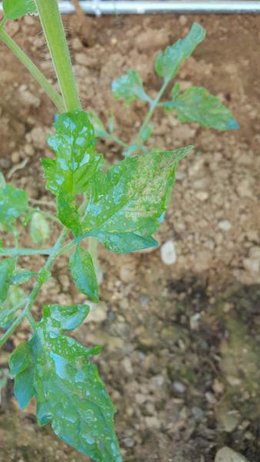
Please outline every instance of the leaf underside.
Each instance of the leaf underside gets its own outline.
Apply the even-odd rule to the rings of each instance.
[[[171,110],[175,108],[178,119],[182,122],[195,122],[206,128],[213,128],[219,130],[227,130],[238,129],[239,125],[228,108],[222,104],[218,97],[211,95],[204,87],[191,87],[181,93],[171,102],[165,103],[165,109]]]
[[[31,340],[20,345],[11,356],[10,363],[11,376],[15,378],[15,393],[21,407],[25,408],[34,396],[37,403],[37,417],[40,424],[44,425],[50,423],[55,433],[65,442],[97,462],[118,462],[122,461],[113,423],[115,409],[99,376],[97,368],[90,358],[100,350],[93,348],[85,348],[74,339],[63,334],[64,330],[72,330],[81,323],[88,312],[88,307],[83,305],[66,307],[54,306],[49,305],[44,308],[43,317],[39,323]]]

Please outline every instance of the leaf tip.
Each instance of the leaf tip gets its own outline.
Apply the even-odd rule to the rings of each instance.
[[[237,120],[233,118],[231,119],[227,122],[227,129],[230,130],[236,130],[240,129],[240,125],[237,121]]]

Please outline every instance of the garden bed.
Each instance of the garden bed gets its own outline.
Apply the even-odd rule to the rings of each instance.
[[[158,89],[158,83],[152,71],[152,64],[155,53],[184,34],[195,19],[208,30],[208,37],[183,67],[180,74],[182,86],[202,85],[221,98],[232,110],[242,128],[237,132],[219,133],[192,125],[180,125],[174,117],[159,112],[155,117],[156,129],[150,145],[170,149],[194,143],[194,154],[182,162],[171,206],[165,222],[158,235],[161,245],[172,240],[176,250],[176,263],[167,267],[162,260],[160,249],[128,256],[115,256],[101,250],[101,264],[104,273],[100,303],[89,321],[77,331],[77,338],[84,343],[102,344],[105,349],[98,360],[103,376],[118,410],[117,428],[125,462],[212,462],[218,449],[226,445],[240,452],[252,462],[259,459],[260,304],[259,181],[260,102],[259,93],[260,67],[258,46],[260,17],[240,16],[174,17],[170,16],[89,18],[65,18],[75,66],[85,109],[93,108],[103,119],[113,111],[122,138],[129,140],[140,122],[144,110],[142,104],[136,103],[127,110],[112,98],[110,88],[112,80],[132,66],[139,70],[148,89]],[[1,100],[0,151],[0,167],[13,183],[26,189],[37,203],[42,202],[47,210],[54,198],[45,193],[39,160],[46,152],[45,138],[53,118],[53,107],[13,56],[1,44],[0,51],[1,68],[0,79]],[[48,429],[38,429],[32,404],[25,412],[17,412],[10,382],[3,391],[0,412],[0,461],[39,462],[86,460],[52,436]],[[35,18],[29,17],[10,26],[11,33],[48,75],[52,79],[50,59]],[[68,303],[83,300],[73,290],[64,262],[61,258],[54,269],[58,284],[50,282],[41,294],[39,302]],[[26,323],[0,355],[0,368],[5,369],[9,351],[28,334]],[[110,162],[120,158],[119,148],[110,142],[98,144]],[[32,265],[40,266],[35,256]]]

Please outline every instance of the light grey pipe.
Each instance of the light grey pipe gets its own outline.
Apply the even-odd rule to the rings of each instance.
[[[233,13],[260,13],[260,1],[226,1],[220,0],[216,1],[212,0],[204,1],[184,1],[160,1],[146,0],[148,1],[130,0],[126,1],[120,0],[109,0],[105,1],[99,0],[91,0],[93,1],[82,0],[80,3],[83,11],[89,14],[99,15],[106,14],[141,14],[164,13],[175,13],[179,14],[198,13],[204,14],[217,13],[224,13],[228,14]],[[74,8],[70,1],[60,1],[59,3],[60,11],[64,14],[70,14],[74,12]],[[0,3],[0,10],[2,9],[2,5]]]
[[[89,14],[99,15],[106,14],[140,14],[163,13],[260,13],[260,1],[225,1],[221,0],[215,1],[211,0],[205,1],[154,1],[150,0],[146,1],[128,0],[129,1],[113,0],[108,1],[97,0],[87,1],[80,1],[83,11]],[[74,9],[72,5],[69,1],[61,1],[60,6],[61,12],[65,14],[73,13]]]

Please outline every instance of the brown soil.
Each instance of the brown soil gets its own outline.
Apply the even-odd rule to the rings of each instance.
[[[104,345],[104,351],[99,360],[100,369],[118,409],[117,428],[125,462],[212,462],[218,449],[226,445],[246,456],[250,462],[260,461],[260,384],[260,297],[259,188],[260,92],[259,30],[260,17],[236,16],[179,17],[167,16],[143,17],[139,16],[78,20],[74,17],[67,20],[67,27],[84,106],[94,108],[104,120],[113,111],[121,137],[128,141],[139,125],[145,110],[139,103],[126,110],[121,103],[112,101],[110,82],[128,68],[138,68],[152,93],[160,84],[153,74],[152,63],[155,53],[184,34],[194,20],[201,22],[208,31],[207,39],[182,69],[180,75],[182,85],[203,85],[223,99],[233,111],[242,126],[239,132],[220,133],[178,123],[173,116],[158,112],[155,118],[156,130],[150,144],[168,149],[192,143],[196,146],[195,153],[182,163],[170,210],[158,236],[159,242],[174,241],[178,260],[171,267],[164,264],[159,250],[127,256],[116,256],[100,251],[104,277],[101,289],[101,303],[93,313],[92,319],[77,331],[79,341]],[[54,111],[51,104],[12,55],[1,45],[0,50],[1,129],[0,167],[16,185],[25,187],[34,200],[53,201],[44,189],[39,160],[46,150],[45,137],[50,130]],[[79,461],[87,460],[56,439],[49,429],[39,429],[35,422],[33,404],[24,412],[19,412],[12,396],[12,385],[10,381],[3,391],[0,412],[0,461],[30,462]],[[35,19],[28,18],[11,26],[9,31],[53,80],[50,59]],[[68,303],[82,299],[77,295],[67,274],[65,259],[56,264],[55,277],[41,294],[40,301]],[[2,374],[7,364],[9,351],[27,335],[26,325],[7,346],[0,359]],[[109,160],[119,158],[120,152],[116,145],[100,143],[100,148]],[[25,264],[32,265],[32,260],[23,259]]]

